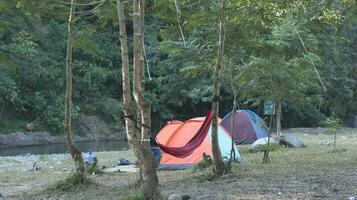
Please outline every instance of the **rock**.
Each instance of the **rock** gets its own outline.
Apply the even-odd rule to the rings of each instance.
[[[0,192],[0,200],[5,200],[5,198]]]
[[[190,200],[191,198],[192,197],[188,194],[182,194],[184,195],[180,195],[182,196],[182,200]]]
[[[356,200],[356,197],[352,196],[351,196],[346,200]]]
[[[344,140],[348,139],[349,138],[345,136],[341,136],[341,139]]]
[[[113,139],[118,140],[122,140],[126,139],[126,136],[124,128],[126,126],[123,124],[119,125],[119,129],[108,123],[96,116],[88,116],[80,114],[75,122],[76,133],[79,133],[73,138],[75,142],[76,141],[82,141],[105,140]],[[64,136],[53,136],[46,132],[37,131],[29,130],[29,132],[16,132],[9,134],[0,134],[0,148],[12,147],[21,146],[27,146],[47,144],[61,143],[65,143]],[[81,137],[77,135],[84,135]]]
[[[305,145],[299,140],[291,135],[283,135],[279,137],[277,138],[279,139],[277,139],[280,145],[283,145],[288,147],[299,148],[305,147]]]
[[[171,194],[168,199],[169,200],[183,200],[182,196],[177,194]]]
[[[340,190],[340,187],[338,185],[334,184],[333,183],[330,187],[333,192],[336,192]]]
[[[106,139],[116,139],[121,140],[126,139],[126,136],[124,128],[122,128],[126,126],[123,124],[121,124],[120,127],[123,130],[119,130],[113,131],[113,127],[109,124],[107,123],[103,120],[96,116],[90,116],[82,114],[81,113],[78,117],[77,122],[77,128],[79,133],[82,134],[91,139],[97,140]],[[121,133],[122,134],[117,134],[117,132]]]
[[[320,144],[322,146],[329,146],[333,143],[330,141],[321,141]]]
[[[6,135],[0,135],[0,148],[3,147],[25,146],[26,146],[42,144],[46,144],[64,142],[64,141],[63,137],[55,137],[48,134],[50,133],[44,132],[32,132],[28,133],[20,132],[17,132]]]

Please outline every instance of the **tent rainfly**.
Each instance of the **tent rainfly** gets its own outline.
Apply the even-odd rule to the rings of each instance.
[[[190,141],[195,134],[201,126],[204,121],[205,117],[198,117],[185,121],[187,122],[177,121],[172,121],[168,122],[166,126],[156,135],[157,142],[166,146],[175,147],[180,147],[185,145],[189,141]],[[162,157],[160,163],[159,169],[171,169],[169,170],[187,169],[192,167],[201,160],[204,154],[212,157],[211,143],[211,139],[212,127],[210,127],[207,135],[202,144],[195,149],[192,154],[186,157],[182,158],[178,158],[163,152]],[[229,133],[219,124],[218,129],[219,144],[222,158],[228,160],[230,156],[232,139]],[[236,160],[241,161],[241,157],[238,149],[234,146],[235,156]]]

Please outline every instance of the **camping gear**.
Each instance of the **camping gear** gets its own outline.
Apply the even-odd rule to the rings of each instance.
[[[191,141],[205,121],[205,117],[199,117],[188,120],[185,122],[178,121],[174,121],[168,122],[166,126],[158,133],[156,137],[159,144],[161,144],[167,147],[181,147],[185,145],[190,141]],[[162,157],[160,163],[159,169],[170,169],[174,170],[191,168],[201,160],[204,153],[207,155],[212,157],[211,143],[211,139],[212,129],[209,125],[208,133],[203,139],[202,143],[194,149],[191,154],[185,157],[176,157],[167,153],[163,152]],[[232,140],[230,134],[220,125],[218,125],[218,137],[221,155],[224,160],[228,160],[230,156],[231,148],[231,144]],[[241,162],[241,157],[237,148],[234,148],[235,154],[235,159]]]
[[[92,151],[88,151],[88,152],[84,154],[84,160],[85,164],[93,164],[95,161],[96,156],[95,155]]]
[[[155,167],[157,168],[159,166],[161,158],[161,152],[160,148],[155,139],[151,137],[150,140],[150,145],[152,154],[154,159]]]
[[[265,138],[261,138],[257,140],[252,144],[248,147],[249,151],[255,152],[259,151],[261,146],[266,145],[268,144],[268,140],[270,144],[275,144],[279,143],[273,138],[271,136],[269,140],[268,137],[263,137]]]
[[[195,131],[195,135],[186,143],[181,146],[173,146],[161,144],[159,143],[160,149],[166,153],[179,158],[184,158],[192,154],[195,149],[202,144],[202,143],[206,137],[212,120],[213,114],[212,112],[209,112],[197,131]]]
[[[279,142],[280,145],[283,145],[288,147],[301,148],[306,146],[301,142],[301,141],[294,137],[290,135],[283,135],[277,138]]]
[[[122,158],[120,158],[117,162],[118,167],[120,165],[130,165],[131,164],[129,160]]]
[[[268,129],[264,122],[257,114],[250,110],[239,110],[235,113],[235,130],[232,130],[231,122],[232,118],[232,112],[229,113],[222,119],[221,124],[226,130],[234,136],[235,143],[238,144],[250,144],[257,140],[257,139],[267,137],[268,135]]]

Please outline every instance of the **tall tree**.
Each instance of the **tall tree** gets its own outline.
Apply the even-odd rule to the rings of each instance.
[[[117,6],[120,34],[122,60],[123,90],[123,99],[126,128],[128,139],[138,160],[140,169],[141,179],[141,189],[145,196],[150,199],[162,199],[158,186],[158,179],[154,162],[149,143],[151,121],[150,114],[150,105],[144,96],[144,89],[142,84],[144,76],[144,61],[143,57],[144,45],[143,31],[144,19],[144,2],[140,0],[134,0],[133,5],[134,40],[133,89],[134,98],[139,112],[140,118],[139,126],[137,128],[133,119],[134,113],[131,107],[131,94],[129,76],[129,60],[127,42],[127,36],[125,26],[123,0],[117,0]]]
[[[220,19],[219,26],[220,31],[219,32],[219,41],[218,46],[217,61],[214,75],[214,79],[213,86],[214,84],[213,92],[213,96],[212,109],[213,113],[212,128],[212,149],[214,164],[214,168],[215,174],[220,176],[224,174],[225,167],[221,154],[219,146],[218,135],[218,123],[219,103],[219,99],[220,99],[219,95],[220,93],[219,88],[219,84],[221,73],[221,69],[223,61],[224,41],[225,36],[224,23],[224,4],[225,4],[224,0],[222,0],[222,6]]]
[[[71,122],[72,100],[72,57],[73,37],[74,33],[75,11],[75,0],[71,0],[70,12],[68,24],[68,37],[67,42],[66,65],[66,89],[65,112],[65,135],[67,146],[70,152],[71,156],[75,163],[76,169],[77,174],[84,176],[84,164],[81,152],[75,147],[72,141],[72,131]]]

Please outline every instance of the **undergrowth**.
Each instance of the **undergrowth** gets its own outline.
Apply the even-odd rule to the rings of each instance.
[[[90,184],[94,184],[95,183],[86,176],[75,172],[71,172],[69,176],[63,180],[62,180],[58,182],[53,186],[48,189],[51,191],[67,191],[77,189],[75,188],[86,186]]]
[[[208,167],[212,166],[213,163],[211,158],[208,156],[203,156],[202,160],[195,165],[192,170],[194,171],[192,172],[200,171],[198,170],[206,169]]]
[[[257,148],[252,152],[270,151],[268,152],[275,151],[276,151],[281,148],[279,144],[270,143],[269,145],[267,144],[257,146]]]

